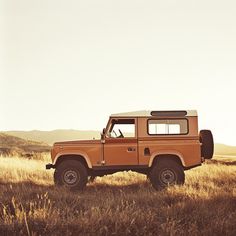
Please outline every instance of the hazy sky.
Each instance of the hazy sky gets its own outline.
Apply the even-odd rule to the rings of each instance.
[[[83,1],[33,0],[0,0],[0,130],[24,130],[39,129],[44,130],[59,129],[87,129],[102,130],[110,113],[147,109],[198,109],[200,128],[212,129],[217,142],[236,145],[236,45],[236,1],[199,0],[195,1],[187,0],[170,1],[104,0]]]

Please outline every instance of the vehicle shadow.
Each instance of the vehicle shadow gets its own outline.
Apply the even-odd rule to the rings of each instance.
[[[123,184],[125,185],[118,184],[120,185],[109,183],[110,184],[104,183],[96,183],[96,182],[88,184],[86,187],[84,191],[87,192],[102,191],[106,191],[106,190],[110,191],[114,191],[114,192],[118,191],[127,192],[136,192],[144,189],[148,189],[151,188],[151,184],[147,181],[143,181],[145,182],[135,183],[130,182],[129,184]]]
[[[222,160],[217,160],[211,159],[213,160],[208,160],[207,163],[210,164],[218,164],[230,166],[236,165],[236,161],[232,161]]]
[[[84,189],[80,191],[72,191],[65,187],[59,186],[55,186],[54,184],[48,185],[39,184],[31,181],[24,181],[15,183],[9,182],[0,181],[0,185],[1,197],[11,198],[16,195],[21,195],[28,196],[48,192],[48,193],[57,194],[73,193],[88,194],[101,193],[108,192],[113,193],[117,192],[134,193],[140,191],[149,191],[152,189],[151,185],[148,181],[144,181],[139,183],[135,183],[129,182],[131,183],[125,185],[108,183],[96,183],[96,181],[92,183],[88,183]]]

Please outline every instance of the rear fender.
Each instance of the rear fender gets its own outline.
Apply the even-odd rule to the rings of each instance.
[[[177,156],[180,160],[182,164],[185,167],[186,166],[185,163],[183,156],[180,152],[173,150],[164,150],[166,151],[162,151],[154,152],[151,156],[149,161],[149,165],[147,166],[151,167],[155,158],[159,158],[162,155],[170,155]]]

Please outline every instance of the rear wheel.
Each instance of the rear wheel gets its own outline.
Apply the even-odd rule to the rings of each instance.
[[[67,160],[69,161],[64,161],[57,166],[55,171],[54,174],[54,181],[56,185],[65,186],[69,188],[71,190],[81,190],[86,186],[88,179],[87,169],[86,168],[81,162],[73,160]]]
[[[149,175],[152,186],[157,190],[160,190],[169,186],[176,185],[180,185],[184,184],[185,178],[183,167],[175,161],[174,160],[166,159],[168,160],[163,159],[158,161],[157,161],[155,165],[152,168]]]

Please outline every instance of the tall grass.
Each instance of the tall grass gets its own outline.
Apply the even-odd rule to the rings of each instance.
[[[219,159],[207,162],[200,167],[186,172],[186,185],[179,187],[172,187],[157,193],[150,185],[144,175],[128,172],[119,173],[101,178],[96,179],[94,183],[88,185],[84,191],[79,193],[72,193],[63,188],[56,188],[53,184],[53,172],[44,170],[45,161],[16,158],[0,158],[0,235],[129,235],[236,235],[236,170],[235,159]]]

